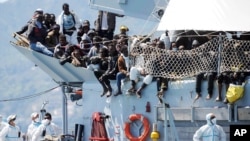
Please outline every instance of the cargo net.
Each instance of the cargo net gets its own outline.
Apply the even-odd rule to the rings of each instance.
[[[191,50],[180,50],[178,51],[164,50],[154,47],[148,45],[144,46],[136,46],[131,49],[131,54],[135,57],[131,57],[132,66],[135,66],[144,68],[146,72],[156,77],[165,77],[175,79],[181,79],[185,78],[192,77],[202,72],[224,72],[233,71],[248,72],[250,64],[250,41],[248,41],[229,39],[225,37],[216,37],[196,48]]]

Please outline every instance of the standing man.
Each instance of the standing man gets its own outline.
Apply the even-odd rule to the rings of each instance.
[[[210,113],[206,115],[207,124],[205,125],[204,125],[198,129],[195,133],[193,137],[193,141],[226,141],[226,135],[222,127],[221,126],[216,124],[216,116],[212,113]]]
[[[98,17],[95,22],[95,29],[98,33],[99,36],[109,38],[107,39],[112,40],[113,38],[114,33],[116,25],[116,16],[121,17],[125,16],[124,15],[120,15],[112,13],[105,11],[99,11],[98,13]]]
[[[161,35],[159,40],[164,42],[165,48],[165,49],[170,50],[171,42],[170,43],[170,38],[168,34],[168,30],[164,30],[166,31]]]
[[[36,112],[35,112],[31,114],[31,117],[32,121],[30,125],[28,126],[27,135],[27,141],[31,141],[32,140],[32,136],[34,133],[34,132],[40,125],[41,124],[39,120],[39,114]]]
[[[77,17],[75,13],[71,12],[69,9],[69,4],[65,3],[62,6],[63,11],[62,12],[58,17],[57,21],[57,25],[58,23],[60,27],[60,33],[63,33],[66,37],[68,42],[72,44],[78,44],[77,37],[77,29],[81,26],[79,18]]]
[[[61,133],[61,131],[58,126],[54,123],[52,121],[52,117],[50,113],[45,113],[44,119],[42,120],[42,124],[37,128],[33,134],[32,139],[32,141],[38,141],[42,139],[45,139],[47,137],[54,138],[58,138],[58,137]]]
[[[8,115],[7,122],[8,122],[7,126],[4,127],[0,133],[0,140],[3,141],[20,141],[22,140],[21,136],[21,132],[19,127],[15,124],[16,116],[17,115],[10,115],[9,117]]]

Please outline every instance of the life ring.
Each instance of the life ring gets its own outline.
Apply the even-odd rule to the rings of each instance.
[[[125,132],[126,137],[131,141],[145,141],[148,134],[149,134],[150,126],[149,122],[147,118],[140,114],[131,114],[129,117],[129,121],[125,122],[124,130]],[[144,129],[142,133],[139,137],[135,137],[131,134],[130,129],[130,123],[136,120],[140,120],[143,123]]]

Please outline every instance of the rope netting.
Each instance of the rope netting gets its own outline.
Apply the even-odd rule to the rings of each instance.
[[[205,43],[196,48],[189,50],[181,50],[175,51],[162,49],[154,47],[148,45],[140,46],[136,46],[131,49],[131,53],[134,57],[131,57],[132,66],[139,66],[145,69],[145,71],[151,74],[156,77],[165,77],[175,79],[181,79],[194,76],[201,72],[218,72],[233,71],[248,72],[250,63],[250,41],[239,40],[229,39],[225,37],[216,37]]]

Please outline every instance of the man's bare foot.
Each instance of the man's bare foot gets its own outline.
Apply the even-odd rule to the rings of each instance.
[[[201,94],[197,93],[193,103],[197,101],[201,96]]]

